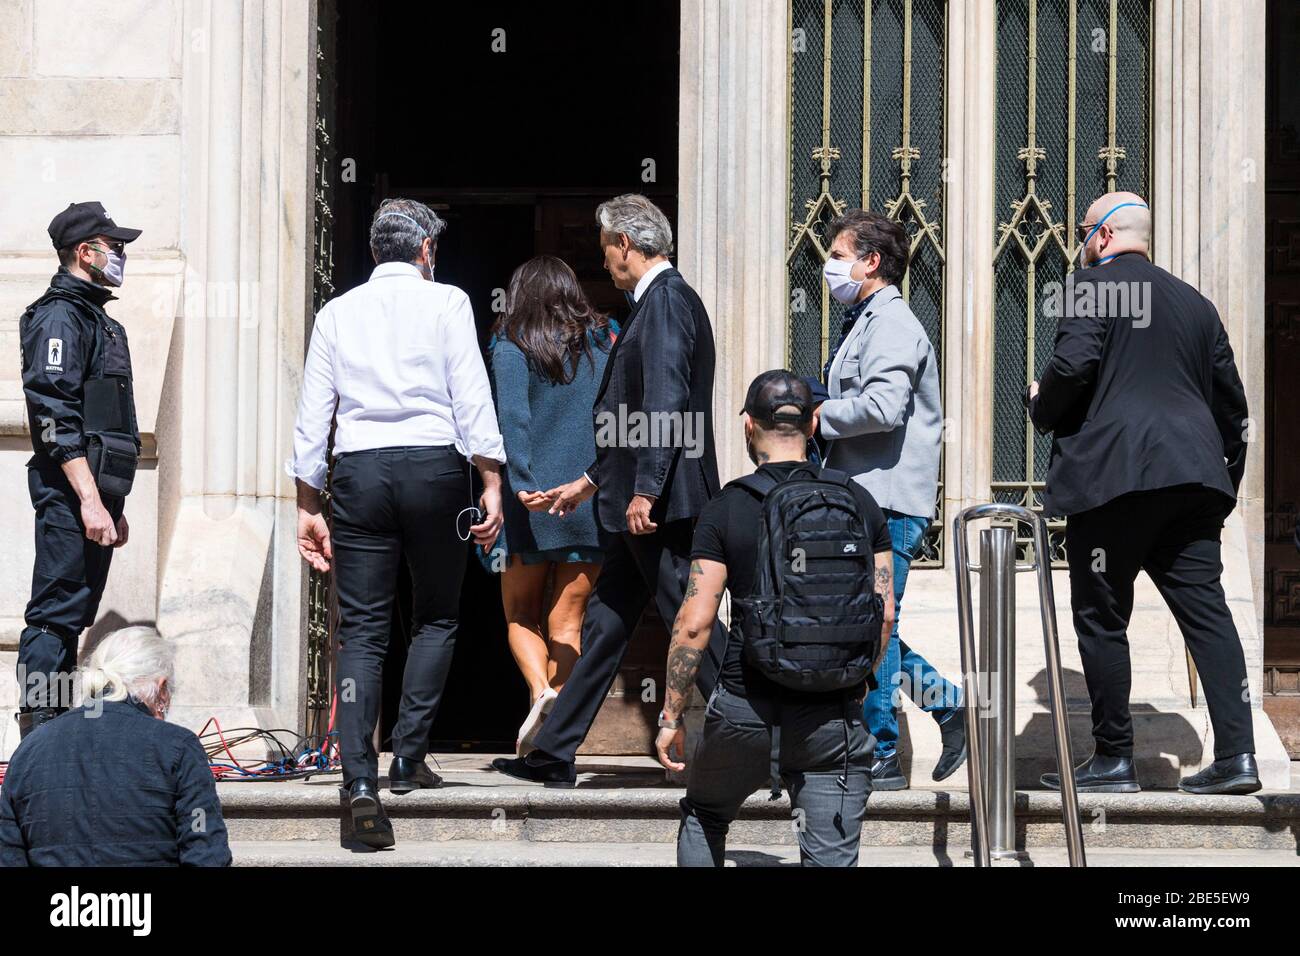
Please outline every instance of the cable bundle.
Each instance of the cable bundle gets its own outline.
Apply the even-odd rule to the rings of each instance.
[[[198,735],[206,751],[214,778],[219,781],[255,781],[305,779],[315,774],[334,772],[341,769],[338,735],[334,729],[337,701],[336,694],[331,707],[329,726],[323,736],[299,736],[286,729],[266,730],[258,728],[233,728],[229,740],[216,717],[209,718]],[[234,755],[233,749],[251,741],[260,741],[279,756],[252,764],[241,763]],[[280,734],[293,741],[291,745],[286,745]],[[217,759],[224,753],[226,760]]]

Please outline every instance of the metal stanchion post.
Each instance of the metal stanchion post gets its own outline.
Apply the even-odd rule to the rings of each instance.
[[[972,825],[972,852],[977,866],[989,866],[993,857],[1015,856],[1014,775],[1014,691],[1015,653],[1014,630],[1014,578],[1017,571],[1036,571],[1043,630],[1050,707],[1058,768],[1061,779],[1062,817],[1071,867],[1086,866],[1073,769],[1057,631],[1045,519],[1023,507],[1009,504],[984,504],[965,509],[954,519],[953,530],[957,577],[958,617],[968,733],[968,768]],[[1006,517],[1032,527],[1035,551],[1034,564],[1015,564],[1015,536],[1012,528],[993,528],[981,532],[981,564],[972,566],[967,559],[966,523],[985,517]],[[977,658],[969,575],[973,570],[981,574],[981,656]]]
[[[985,787],[989,795],[990,853],[993,858],[1016,858],[1014,744],[1015,722],[1015,535],[1010,527],[996,527],[980,531],[981,629],[981,681],[990,696],[986,719],[981,722],[983,750],[988,755],[985,767]]]

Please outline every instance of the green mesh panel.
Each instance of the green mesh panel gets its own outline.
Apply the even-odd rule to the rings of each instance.
[[[1075,226],[1096,198],[1108,191],[1107,161],[1098,154],[1110,143],[1108,98],[1111,43],[1117,51],[1115,144],[1126,152],[1118,162],[1114,188],[1147,194],[1149,153],[1150,8],[1148,0],[1119,0],[1116,36],[1111,37],[1110,0],[1038,0],[1036,7],[1036,146],[1042,150],[1033,187],[1046,206],[1046,220],[1036,211],[1025,216],[1016,230],[1032,248],[1047,229],[1059,225],[1070,253],[1076,252]],[[1040,304],[1046,283],[1062,283],[1074,267],[1072,258],[1051,241],[1033,262],[1031,289],[1030,264],[1014,240],[1007,242],[994,264],[994,338],[993,481],[1005,485],[994,490],[994,499],[1040,506],[1038,484],[1046,478],[1051,440],[1027,429],[1021,397],[1029,375],[1038,377],[1053,351],[1057,320],[1044,314]],[[1025,159],[1017,154],[1029,143],[1028,117],[1030,0],[997,0],[998,37],[995,184],[998,223],[1009,223],[1030,188]],[[1075,74],[1071,113],[1069,26],[1072,7],[1076,17]],[[1052,561],[1063,561],[1064,532],[1058,521],[1051,529]],[[1073,133],[1074,183],[1071,191],[1068,162]],[[995,230],[994,243],[1003,238],[1000,224]]]
[[[913,237],[915,248],[905,288],[912,309],[929,336],[942,364],[943,340],[944,226],[943,188],[945,60],[945,0],[912,0],[910,146],[920,154],[910,164],[910,202],[897,203],[905,188],[896,148],[903,146],[904,54],[907,0],[834,0],[831,6],[830,146],[840,150],[825,185],[830,199],[850,209],[863,205],[863,178],[869,178],[868,207],[881,212],[893,207],[895,216]],[[808,236],[800,229],[809,216],[809,201],[818,201],[823,191],[821,165],[812,155],[822,144],[824,1],[792,0],[792,25],[805,44],[805,52],[793,54],[791,81],[791,147],[788,353],[790,367],[798,373],[819,376],[830,351],[836,346],[845,308],[827,298],[822,277],[823,257],[813,244],[813,235],[825,245],[825,227],[834,213],[823,200]],[[864,40],[870,15],[870,155],[863,157]],[[940,563],[943,515],[940,511],[923,546],[918,564]],[[917,237],[923,229],[918,217],[935,227],[937,241]]]

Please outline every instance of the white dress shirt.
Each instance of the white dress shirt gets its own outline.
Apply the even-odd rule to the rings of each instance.
[[[637,283],[633,292],[633,297],[634,301],[639,301],[649,286],[659,274],[668,269],[672,268],[672,263],[666,260],[649,269]]]
[[[463,454],[506,462],[505,454],[468,296],[458,288],[426,280],[416,266],[406,263],[383,263],[374,269],[369,281],[330,301],[317,315],[306,361],[289,474],[320,490],[327,475],[326,448],[331,421],[336,418],[334,452],[342,453],[383,447],[453,445]]]

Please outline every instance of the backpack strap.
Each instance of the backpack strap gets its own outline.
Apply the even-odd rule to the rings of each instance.
[[[768,475],[755,472],[733,480],[725,487],[736,487],[744,489],[755,497],[761,502],[771,490],[775,488],[778,483],[775,479]]]
[[[725,487],[740,487],[751,493],[761,501],[779,484],[778,480],[761,471],[755,472],[733,480]],[[849,477],[840,472],[823,471],[816,462],[806,461],[793,470],[787,481],[801,474],[825,480],[829,474],[833,480],[849,481]]]

